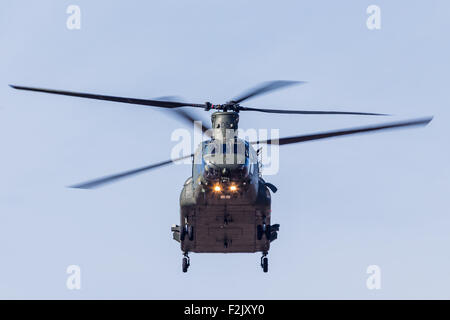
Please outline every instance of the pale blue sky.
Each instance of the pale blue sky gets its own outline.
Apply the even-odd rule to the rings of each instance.
[[[0,15],[0,148],[0,298],[178,298],[266,298],[343,298],[450,298],[449,216],[450,158],[449,143],[450,3],[446,1],[186,1],[32,1],[3,0]],[[11,90],[8,83],[145,98],[177,95],[194,102],[210,101],[221,103],[259,82],[280,79],[309,81],[307,85],[288,89],[247,102],[248,107],[329,109],[396,114],[393,120],[432,115],[436,116],[429,127],[286,146],[281,149],[281,169],[278,175],[267,178],[280,189],[273,197],[273,221],[281,224],[279,238],[271,245],[269,274],[264,274],[258,265],[260,254],[192,254],[190,272],[182,274],[180,245],[171,239],[170,226],[179,221],[178,195],[191,167],[184,165],[168,167],[95,190],[75,190],[64,186],[95,177],[164,160],[170,156],[172,131],[185,125],[165,112],[144,107]],[[241,115],[241,128],[279,128],[281,136],[376,123],[386,119],[343,116],[290,116],[246,113]],[[382,28],[378,32],[366,29],[366,7],[372,3],[381,6]],[[365,288],[367,265],[380,265],[382,273],[382,289],[374,292]],[[71,4],[80,5],[82,14],[81,31],[66,30],[66,7]],[[82,269],[82,290],[66,290],[66,268],[73,263]],[[196,114],[208,121],[208,114],[199,110]]]

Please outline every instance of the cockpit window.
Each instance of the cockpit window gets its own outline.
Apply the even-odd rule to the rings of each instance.
[[[239,139],[235,139],[224,143],[220,140],[215,140],[204,142],[202,154],[204,158],[210,161],[215,162],[220,162],[226,159],[226,163],[231,164],[244,164],[249,156],[249,147],[248,143],[244,141]]]
[[[245,175],[256,173],[257,167],[257,156],[255,151],[248,142],[240,139],[234,139],[225,143],[220,140],[216,140],[204,141],[194,154],[193,173],[194,183],[198,184],[201,177],[210,178],[214,178],[220,176],[221,172],[226,169],[224,172],[232,172],[232,174]]]

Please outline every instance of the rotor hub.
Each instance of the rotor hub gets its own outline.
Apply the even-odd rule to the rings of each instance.
[[[241,106],[237,103],[233,101],[230,101],[224,104],[213,104],[210,102],[205,102],[204,107],[205,105],[205,111],[214,110],[226,112],[230,111],[238,113],[241,109]]]

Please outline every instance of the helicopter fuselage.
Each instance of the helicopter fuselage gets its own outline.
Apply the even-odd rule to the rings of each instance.
[[[260,252],[267,253],[270,246],[270,241],[275,239],[277,230],[269,231],[271,216],[271,197],[269,189],[261,176],[257,154],[251,144],[244,140],[240,139],[234,134],[225,135],[225,131],[220,129],[237,129],[237,117],[233,112],[226,113],[215,113],[213,120],[214,129],[218,129],[211,140],[205,141],[199,146],[193,157],[192,176],[187,179],[183,187],[180,197],[180,225],[172,228],[174,239],[180,242],[182,251],[186,253],[191,252],[218,252],[222,253],[241,252]]]

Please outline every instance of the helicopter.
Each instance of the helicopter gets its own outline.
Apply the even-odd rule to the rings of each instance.
[[[240,112],[248,111],[275,114],[308,115],[348,115],[371,116],[389,116],[388,114],[360,112],[265,109],[242,106],[241,103],[257,96],[289,86],[306,83],[302,81],[292,81],[278,80],[263,83],[241,94],[224,104],[196,103],[156,99],[152,100],[120,97],[13,85],[9,85],[15,89],[124,103],[171,109],[177,116],[190,123],[199,126],[208,139],[202,142],[193,154],[187,155],[70,186],[74,188],[93,189],[141,173],[168,165],[187,158],[192,158],[192,172],[183,185],[180,197],[180,225],[173,225],[171,229],[173,239],[180,243],[182,254],[182,271],[187,272],[190,265],[189,253],[250,253],[261,252],[260,266],[264,272],[268,272],[268,253],[272,242],[277,239],[280,225],[272,224],[271,207],[271,194],[277,192],[277,187],[263,179],[259,154],[260,150],[259,145],[286,145],[350,135],[427,125],[433,117],[427,117],[388,123],[279,138],[250,141],[239,138],[238,127]],[[194,115],[187,111],[185,107],[214,111],[211,115],[211,127],[196,122]]]

